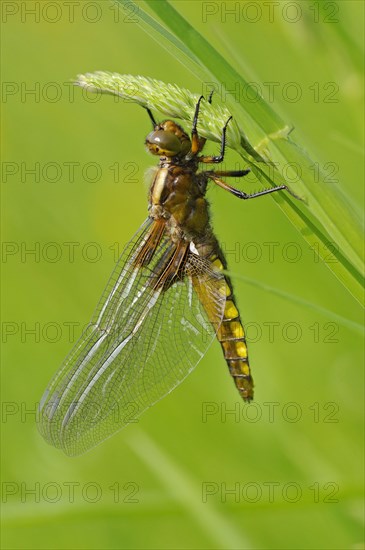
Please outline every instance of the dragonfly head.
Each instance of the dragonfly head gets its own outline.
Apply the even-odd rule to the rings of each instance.
[[[184,156],[191,150],[191,142],[188,136],[179,125],[169,119],[156,125],[154,129],[146,138],[145,143],[148,151],[152,154],[162,157],[166,157],[170,158],[180,156]]]

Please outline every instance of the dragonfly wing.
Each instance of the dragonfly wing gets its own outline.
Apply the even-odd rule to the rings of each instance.
[[[166,288],[155,283],[161,281],[177,246],[151,220],[147,220],[124,250],[112,275],[88,329],[81,337],[50,384],[43,397],[40,408],[40,431],[47,441],[70,455],[81,454],[137,419],[141,413],[177,386],[198,363],[214,338],[222,319],[225,305],[224,276],[212,267],[211,263],[189,252],[178,280]],[[147,257],[150,243],[158,245],[145,266],[140,260]]]

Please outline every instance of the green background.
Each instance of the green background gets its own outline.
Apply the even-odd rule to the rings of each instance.
[[[2,542],[3,548],[362,548],[363,381],[362,368],[361,308],[298,234],[268,196],[245,204],[216,188],[209,190],[214,228],[227,252],[242,317],[248,328],[251,362],[256,384],[256,401],[248,407],[240,402],[217,343],[212,346],[195,371],[184,383],[127,429],[85,455],[71,459],[45,444],[37,432],[34,410],[50,378],[75,341],[69,327],[74,324],[76,337],[89,319],[113,267],[117,253],[146,217],[145,171],[155,160],[144,151],[144,138],[150,128],[145,112],[138,106],[109,96],[93,97],[68,84],[80,72],[103,70],[143,75],[178,84],[199,94],[203,84],[139,27],[130,14],[105,1],[75,3],[72,18],[69,5],[46,2],[2,2],[3,157],[2,210],[3,235],[2,356],[2,459],[3,519]],[[224,20],[223,3],[209,3],[217,13],[203,20],[204,3],[181,1],[172,3],[249,81],[257,83],[268,101],[268,82],[276,83],[271,106],[297,128],[295,132],[315,160],[341,185],[359,209],[362,199],[362,80],[351,60],[362,43],[363,2],[328,2],[324,11],[317,12],[318,3],[296,3],[302,10],[297,23],[288,2],[281,2],[272,13],[264,4],[256,22],[253,3],[226,2],[226,7],[240,10]],[[243,282],[243,276],[306,301],[306,306]],[[302,93],[296,102],[285,94],[290,82]],[[252,176],[238,184],[252,191],[260,187]],[[235,167],[240,158],[229,151],[226,165]],[[26,12],[36,6],[40,19]],[[39,176],[25,173],[34,166]],[[274,248],[274,257],[269,257],[269,242]],[[74,178],[70,177],[70,163],[74,163]],[[337,313],[339,319],[319,308]],[[89,163],[97,163],[99,174]],[[273,336],[268,330],[276,322]]]

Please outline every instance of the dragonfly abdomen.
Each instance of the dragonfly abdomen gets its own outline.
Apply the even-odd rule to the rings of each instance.
[[[230,373],[241,396],[245,401],[249,401],[253,399],[253,388],[254,384],[251,374],[248,357],[248,351],[245,336],[244,328],[241,322],[238,309],[237,309],[231,284],[228,278],[225,277],[225,290],[226,302],[222,322],[217,332],[217,337],[222,347],[223,353],[228,365]],[[212,262],[219,269],[225,269],[222,262],[218,257]]]

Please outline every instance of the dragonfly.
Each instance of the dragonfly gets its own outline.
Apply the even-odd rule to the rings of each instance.
[[[190,135],[173,120],[156,121],[150,109],[145,107],[153,127],[145,142],[148,152],[160,158],[150,182],[148,216],[121,254],[89,324],[49,384],[40,402],[38,428],[46,441],[71,456],[82,454],[129,424],[136,422],[140,414],[174,389],[197,365],[215,338],[219,341],[231,376],[241,397],[248,402],[253,399],[254,387],[248,356],[247,343],[231,280],[227,274],[227,262],[210,223],[209,206],[206,196],[208,184],[213,183],[240,199],[247,200],[288,189],[285,184],[249,194],[230,186],[224,179],[245,176],[249,169],[230,171],[198,169],[203,164],[219,164],[224,161],[227,127],[232,117],[228,119],[222,130],[219,155],[211,156],[201,154],[207,140],[198,133],[198,118],[204,96],[197,101]]]

